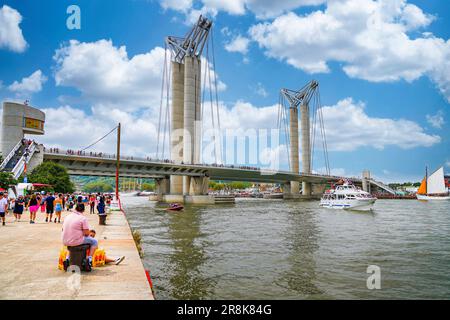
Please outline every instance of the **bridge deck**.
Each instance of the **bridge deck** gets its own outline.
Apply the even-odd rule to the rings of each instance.
[[[159,161],[127,158],[121,160],[121,176],[130,177],[165,177],[171,175],[196,176],[208,176],[212,179],[219,180],[231,180],[268,183],[286,183],[290,181],[303,181],[315,183],[323,183],[337,181],[343,177],[314,174],[293,174],[292,172],[277,170],[279,171],[251,169],[237,167],[206,165],[182,164]],[[71,175],[88,175],[111,176],[115,176],[115,159],[111,157],[102,157],[71,155],[45,152],[44,155],[44,161],[55,161],[65,166]],[[360,182],[360,179],[352,178],[353,181]]]

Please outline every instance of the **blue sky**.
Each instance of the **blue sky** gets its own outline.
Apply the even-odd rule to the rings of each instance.
[[[214,21],[214,35],[217,76],[223,87],[219,92],[225,127],[253,125],[256,129],[272,127],[280,88],[300,88],[312,79],[319,80],[326,127],[330,136],[330,164],[336,174],[357,175],[366,168],[383,181],[419,180],[427,164],[431,169],[443,165],[450,171],[450,105],[450,3],[446,1],[362,0],[359,7],[353,6],[354,0],[296,0],[271,2],[250,0],[156,1],[137,0],[83,1],[46,0],[42,1],[0,1],[0,100],[30,100],[33,105],[45,109],[47,113],[47,135],[38,139],[49,145],[75,148],[86,145],[108,131],[118,120],[124,123],[125,153],[150,154],[155,152],[162,56],[165,35],[184,35],[199,12],[203,12]],[[77,4],[81,10],[81,30],[69,30],[66,26],[67,6]],[[113,150],[113,139],[97,147],[105,151]],[[319,153],[317,169],[322,165]]]

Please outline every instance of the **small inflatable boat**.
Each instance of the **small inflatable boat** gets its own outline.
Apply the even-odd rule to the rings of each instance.
[[[179,211],[183,210],[184,207],[181,205],[177,203],[172,203],[174,204],[170,204],[168,208],[165,210],[172,211]]]

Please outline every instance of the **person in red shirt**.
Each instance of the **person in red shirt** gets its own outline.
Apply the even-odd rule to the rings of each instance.
[[[89,194],[89,202],[90,210],[90,214],[95,214],[95,210],[94,212],[95,207],[96,199],[95,195],[91,194],[90,196]]]

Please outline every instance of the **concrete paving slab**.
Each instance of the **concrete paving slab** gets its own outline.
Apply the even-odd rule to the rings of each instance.
[[[96,230],[100,248],[104,248],[108,256],[126,256],[125,260],[119,265],[110,264],[103,267],[96,268],[90,273],[82,273],[80,277],[57,269],[59,253],[62,247],[61,238],[61,232],[62,224],[45,223],[45,215],[38,212],[36,224],[29,224],[29,212],[24,212],[21,222],[15,222],[11,212],[7,217],[7,226],[0,226],[0,299],[23,299],[54,300],[62,299],[91,300],[124,300],[128,299],[147,300],[154,299],[151,289],[146,277],[143,265],[133,239],[130,227],[123,212],[112,212],[108,217],[106,226],[98,226],[98,215],[85,214],[89,221],[90,227]],[[63,219],[69,213],[64,211]],[[80,281],[78,287],[77,276]]]

